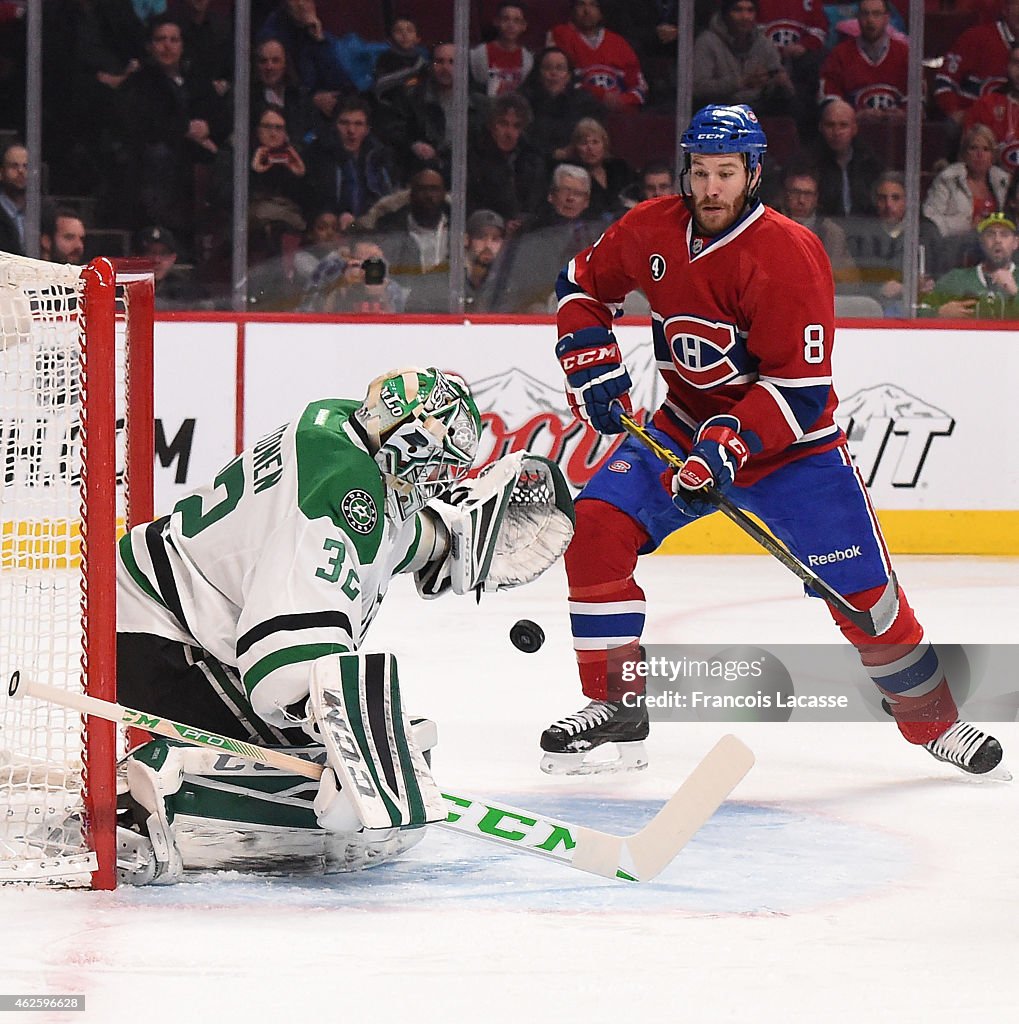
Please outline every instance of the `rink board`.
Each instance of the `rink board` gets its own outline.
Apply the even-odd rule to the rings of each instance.
[[[600,437],[569,414],[563,396],[561,372],[551,348],[556,329],[548,317],[510,323],[499,317],[470,323],[435,317],[400,321],[387,318],[352,320],[218,314],[164,316],[156,325],[156,513],[164,515],[183,494],[208,481],[238,450],[289,419],[309,400],[330,396],[360,396],[373,376],[397,366],[435,364],[461,372],[471,383],[486,423],[482,463],[523,447],[555,459],[578,491],[612,455],[617,439]],[[1011,382],[1019,378],[1019,355],[1012,331],[899,328],[839,328],[833,359],[840,400],[839,421],[849,435],[851,450],[879,510],[891,550],[901,553],[1019,554],[1019,466],[999,454],[1010,434]],[[635,411],[648,414],[662,402],[647,325],[630,322],[615,328],[632,377]],[[662,546],[665,553],[749,553],[755,545],[718,515],[681,531]],[[3,523],[7,540],[24,525]]]

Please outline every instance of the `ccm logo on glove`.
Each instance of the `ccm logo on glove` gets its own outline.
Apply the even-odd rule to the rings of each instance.
[[[695,446],[678,475],[680,485],[693,491],[713,482],[725,488],[733,482],[736,471],[744,465],[750,454],[748,447],[740,435],[730,428],[721,426],[710,426],[700,432]],[[712,459],[708,445],[717,446],[717,455]]]
[[[590,368],[608,364],[620,364],[621,356],[617,343],[612,344],[566,352],[560,358],[560,363],[565,373],[569,374],[579,369]]]

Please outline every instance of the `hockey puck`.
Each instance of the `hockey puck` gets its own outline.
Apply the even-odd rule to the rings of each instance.
[[[514,646],[523,653],[533,653],[538,651],[544,643],[545,635],[540,626],[530,620],[518,620],[510,630],[510,638]]]

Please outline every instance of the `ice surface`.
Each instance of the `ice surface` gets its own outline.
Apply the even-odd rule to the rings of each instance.
[[[706,1022],[725,1021],[938,1022],[1013,1019],[1019,994],[1014,964],[1019,942],[1019,887],[1014,838],[1019,817],[1019,784],[976,783],[903,742],[890,724],[733,723],[657,724],[649,741],[650,770],[635,776],[551,780],[538,772],[536,738],[547,722],[579,707],[564,603],[565,581],[558,569],[529,587],[503,595],[421,602],[404,580],[395,586],[371,631],[369,648],[397,653],[407,709],[436,719],[441,736],[434,767],[440,784],[619,832],[639,829],[723,732],[733,731],[755,750],[758,765],[659,880],[646,886],[609,882],[437,830],[403,859],[361,875],[295,880],[205,875],[181,886],[100,893],[0,888],[0,993],[82,994],[85,1013],[10,1015],[30,1021],[377,1021]],[[639,577],[649,597],[648,643],[828,643],[838,637],[821,603],[804,599],[787,571],[765,557],[644,559]],[[931,639],[949,642],[1010,642],[1019,616],[1019,563],[1010,559],[898,558],[899,576]],[[525,656],[509,644],[509,628],[521,616],[539,622],[549,639],[540,652]],[[1019,768],[1019,727],[995,724],[1014,769]]]

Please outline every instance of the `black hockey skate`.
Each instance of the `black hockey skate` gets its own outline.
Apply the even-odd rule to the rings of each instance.
[[[643,701],[635,706],[627,706],[631,702],[592,700],[585,708],[552,724],[541,736],[540,745],[543,752],[540,767],[547,774],[575,775],[645,769],[648,763],[643,741],[649,734],[648,714]],[[610,744],[604,753],[616,755],[603,760],[596,756],[588,760],[588,754]]]
[[[944,734],[923,745],[938,760],[950,764],[966,773],[1001,780],[1011,780],[1011,775],[1001,764],[1003,751],[1000,744],[995,738],[964,722],[956,722]]]

